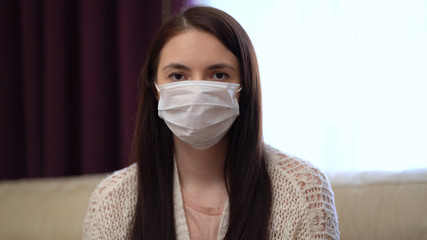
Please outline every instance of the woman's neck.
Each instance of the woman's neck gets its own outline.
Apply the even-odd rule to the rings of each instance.
[[[206,202],[211,200],[215,202],[221,199],[217,198],[223,198],[223,196],[226,191],[224,180],[224,167],[227,149],[227,137],[225,137],[218,143],[212,147],[206,150],[198,150],[193,148],[186,144],[176,137],[174,135],[175,151],[175,156],[179,174],[180,182],[185,191],[193,197],[197,198],[201,201]]]

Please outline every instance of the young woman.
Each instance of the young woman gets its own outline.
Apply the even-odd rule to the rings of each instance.
[[[132,155],[136,163],[111,175],[101,182],[92,195],[84,225],[84,239],[258,239],[339,239],[338,223],[332,190],[326,176],[309,163],[286,155],[265,145],[262,138],[261,119],[261,95],[257,62],[254,50],[249,38],[242,27],[230,16],[219,10],[207,7],[193,7],[171,18],[163,24],[152,41],[140,80],[140,89]]]

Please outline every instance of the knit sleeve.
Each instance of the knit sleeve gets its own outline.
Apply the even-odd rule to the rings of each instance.
[[[83,225],[83,240],[90,240],[113,239],[129,239],[131,230],[136,202],[136,167],[135,164],[129,167],[116,172],[101,181],[93,192],[90,198],[87,213]]]
[[[338,219],[335,207],[333,192],[328,179],[320,170],[308,162],[294,157],[290,157],[275,150],[271,155],[272,161],[270,164],[270,174],[272,179],[273,191],[273,200],[271,226],[271,239],[329,239],[339,239]]]
[[[297,239],[326,239],[330,240],[335,239],[339,239],[338,219],[335,207],[333,192],[326,176],[316,168],[309,167],[306,173],[297,176],[298,183],[301,188],[301,196],[300,201],[303,209],[301,217],[300,227],[297,233]]]

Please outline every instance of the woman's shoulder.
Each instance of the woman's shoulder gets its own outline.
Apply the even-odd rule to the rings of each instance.
[[[325,187],[329,188],[329,181],[324,173],[317,167],[311,163],[307,161],[297,157],[286,154],[270,146],[265,147],[268,158],[268,169],[273,181],[286,180],[283,184],[287,184],[292,185],[298,189],[303,190],[310,186],[322,186],[326,185]]]
[[[137,164],[135,163],[125,168],[117,171],[116,171],[102,180],[92,193],[89,202],[88,208],[84,222],[83,233],[83,239],[126,239],[122,237],[129,235],[129,226],[131,225],[137,198]]]
[[[327,177],[320,169],[309,162],[299,158],[283,153],[267,145],[266,150],[268,158],[267,164],[272,184],[273,195],[272,218],[271,225],[274,236],[284,236],[290,232],[302,239],[310,239],[319,237],[319,239],[339,239],[338,219],[335,207],[333,192]]]
[[[137,183],[137,163],[133,163],[127,167],[116,171],[109,175],[100,182],[97,186],[92,195],[97,195],[101,198],[111,194],[111,192],[117,191],[121,191],[125,189],[135,188]]]

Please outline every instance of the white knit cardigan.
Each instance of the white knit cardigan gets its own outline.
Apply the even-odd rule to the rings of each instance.
[[[314,166],[307,162],[297,158],[287,156],[272,148],[267,147],[268,159],[268,168],[272,183],[273,197],[271,217],[269,225],[269,239],[339,239],[338,220],[335,208],[333,192],[326,176]],[[103,180],[92,193],[83,227],[83,239],[124,239],[130,239],[137,197],[137,165],[133,164],[128,167],[115,172]],[[186,222],[177,170],[175,166],[174,177],[174,211],[177,240],[190,240],[188,228]],[[229,214],[228,200],[225,205],[218,233],[218,240],[223,239],[227,231]]]

